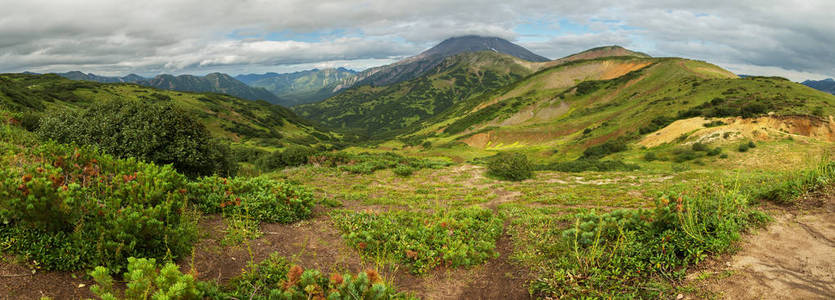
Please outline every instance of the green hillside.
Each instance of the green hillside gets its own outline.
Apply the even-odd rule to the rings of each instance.
[[[277,148],[293,144],[309,145],[322,144],[330,144],[335,139],[334,135],[300,118],[286,108],[261,101],[249,101],[221,94],[209,93],[193,93],[162,90],[131,84],[106,84],[91,82],[70,80],[54,75],[1,74],[0,79],[0,106],[8,110],[26,112],[36,115],[53,110],[78,110],[97,102],[117,99],[155,101],[170,101],[195,115],[210,131],[214,136],[228,139],[234,143],[262,148]]]
[[[333,128],[376,137],[392,136],[398,131],[411,130],[422,121],[445,112],[455,104],[509,84],[533,72],[532,63],[507,55],[490,52],[463,53],[449,58],[425,75],[418,78],[386,86],[375,87],[366,85],[353,88],[321,102],[292,107],[300,116],[318,121]]]
[[[741,79],[729,72],[709,63],[677,58],[606,57],[588,60],[578,60],[542,70],[522,80],[483,96],[459,103],[446,114],[434,118],[422,129],[404,137],[408,139],[437,143],[462,142],[479,149],[494,150],[516,148],[561,153],[555,159],[574,159],[587,148],[620,138],[631,141],[662,128],[676,120],[697,117],[713,118],[803,115],[818,118],[835,114],[835,97],[780,78],[753,77]]]

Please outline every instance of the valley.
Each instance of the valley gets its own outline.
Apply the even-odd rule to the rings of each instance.
[[[709,62],[675,57],[656,57],[617,46],[596,47],[552,61],[500,38],[465,36],[446,40],[416,56],[359,72],[343,69],[325,69],[286,74],[159,76],[145,81],[88,74],[0,74],[0,294],[19,298],[186,299],[720,299],[801,297],[824,300],[835,293],[832,238],[835,177],[835,96],[780,77],[740,76]],[[180,90],[176,81],[201,86],[203,79],[240,87],[235,91],[210,87]],[[791,253],[804,250],[805,259]]]

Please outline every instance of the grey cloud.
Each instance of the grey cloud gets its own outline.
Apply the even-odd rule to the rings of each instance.
[[[792,3],[778,0],[707,1],[671,0],[576,1],[504,0],[465,1],[461,0],[363,0],[313,1],[305,0],[257,1],[160,0],[138,1],[86,0],[78,1],[0,0],[0,71],[47,70],[63,71],[74,69],[103,73],[136,72],[148,75],[159,72],[198,73],[220,70],[244,72],[337,61],[348,66],[364,67],[371,61],[381,62],[418,53],[445,38],[465,34],[495,35],[513,40],[521,37],[513,30],[520,24],[537,20],[556,22],[563,19],[587,25],[593,32],[550,36],[544,41],[522,43],[539,54],[555,58],[596,46],[617,44],[655,55],[691,57],[727,65],[750,66],[749,70],[835,75],[835,52],[830,50],[835,44],[835,27],[831,15],[835,8],[835,1],[811,0]],[[255,38],[243,40],[228,37],[236,31],[252,33],[283,32],[308,33],[345,30],[351,33],[347,37],[327,36],[318,42],[268,41]],[[617,20],[612,23],[599,20]]]

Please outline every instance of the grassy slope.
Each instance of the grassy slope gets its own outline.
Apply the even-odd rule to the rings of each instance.
[[[86,107],[95,102],[117,99],[161,101],[172,101],[182,108],[192,113],[201,120],[214,135],[225,138],[237,143],[264,148],[275,148],[287,144],[297,144],[310,145],[320,143],[328,143],[332,134],[316,127],[312,124],[300,118],[286,108],[261,101],[249,101],[221,94],[207,93],[193,93],[162,90],[131,84],[106,84],[68,80],[54,75],[2,74],[0,78],[0,104],[11,110],[42,112],[49,110],[74,110]]]
[[[659,116],[676,117],[679,112],[688,110],[716,98],[726,99],[729,106],[739,106],[751,103],[764,103],[770,111],[780,115],[835,115],[835,97],[779,78],[753,78],[739,79],[734,75],[718,67],[704,62],[673,58],[633,58],[617,57],[577,61],[546,69],[487,96],[478,98],[478,103],[459,106],[456,113],[432,121],[437,122],[414,134],[419,137],[431,136],[428,140],[436,144],[464,141],[480,148],[496,150],[514,148],[537,151],[542,155],[558,150],[560,157],[574,159],[586,148],[623,136],[635,136],[638,130]],[[607,81],[588,82],[589,80],[608,79],[602,75],[621,74],[634,69],[641,70]],[[567,78],[573,79],[571,84],[565,84]],[[479,112],[484,116],[474,118]]]
[[[391,132],[415,127],[422,121],[442,113],[454,104],[508,84],[533,72],[530,63],[505,55],[489,52],[478,52],[458,55],[450,58],[426,75],[416,79],[382,87],[362,86],[345,91],[338,95],[318,103],[297,106],[293,108],[301,116],[319,121],[331,127],[354,131],[372,136],[391,136]]]

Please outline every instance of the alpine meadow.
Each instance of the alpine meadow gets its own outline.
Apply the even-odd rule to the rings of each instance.
[[[0,1],[0,138],[0,299],[294,299],[835,299],[835,97],[832,90],[835,64],[831,2],[814,0],[789,5],[780,1],[698,2],[630,1],[615,4],[533,1],[291,1],[108,1]]]

